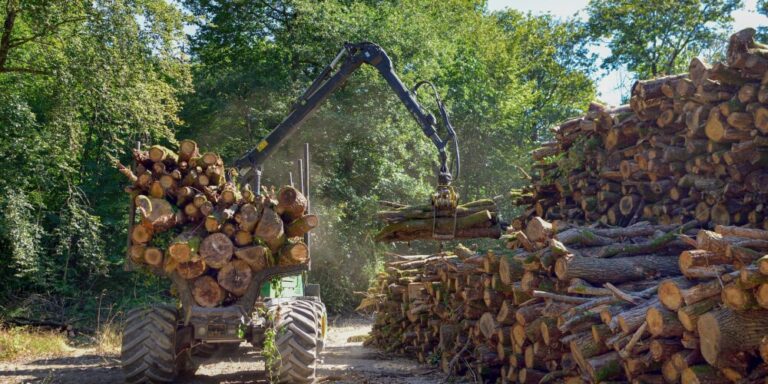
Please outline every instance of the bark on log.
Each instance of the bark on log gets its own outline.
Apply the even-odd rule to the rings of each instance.
[[[768,328],[768,318],[765,311],[754,311],[736,312],[729,309],[718,309],[705,314],[698,318],[697,327],[700,337],[700,345],[702,354],[708,363],[715,366],[726,364],[728,357],[738,352],[754,350],[758,348]]]
[[[305,215],[293,221],[285,227],[286,236],[290,238],[294,237],[298,237],[302,236],[318,226],[319,222],[318,218],[314,215]]]
[[[303,216],[306,210],[308,202],[305,196],[300,191],[293,187],[289,186],[284,186],[279,191],[277,195],[278,204],[275,208],[276,212],[285,219],[286,222],[291,222]]]
[[[668,337],[681,337],[685,329],[679,320],[676,312],[674,312],[662,307],[650,307],[646,313],[646,320],[648,324],[648,330],[651,335],[655,337],[667,338]]]
[[[264,207],[261,217],[254,231],[254,236],[266,242],[269,247],[273,252],[277,252],[281,247],[285,241],[283,222],[277,212],[267,207]]]
[[[580,278],[591,283],[618,283],[676,275],[678,271],[677,260],[673,257],[659,256],[613,258],[608,259],[571,256],[567,256],[557,260],[555,267],[555,273],[560,280],[569,280],[573,278]]]
[[[267,247],[259,245],[245,247],[237,248],[233,251],[236,258],[245,262],[252,268],[254,272],[258,272],[272,266],[271,251]]]
[[[690,332],[695,332],[696,330],[698,318],[702,315],[710,311],[718,306],[720,302],[717,298],[710,298],[688,305],[682,307],[678,309],[677,314],[678,318],[685,329]]]
[[[455,227],[458,232],[480,226],[488,226],[492,225],[492,215],[490,211],[485,210],[464,217],[428,219],[410,220],[396,223],[388,225],[380,230],[375,239],[377,241],[393,241],[402,240],[409,235],[420,234],[425,233],[430,235],[424,238],[430,238],[435,225],[441,228],[453,228],[455,222]]]

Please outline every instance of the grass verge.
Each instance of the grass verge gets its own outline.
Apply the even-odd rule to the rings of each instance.
[[[36,358],[45,358],[61,356],[66,354],[70,349],[67,345],[67,339],[65,335],[59,332],[49,331],[40,331],[25,327],[9,327],[7,328],[0,328],[0,360],[16,360],[33,357]]]

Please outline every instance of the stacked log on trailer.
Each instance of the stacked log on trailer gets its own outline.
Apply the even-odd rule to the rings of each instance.
[[[306,214],[307,200],[297,188],[286,186],[277,191],[264,189],[259,195],[247,185],[241,188],[235,182],[217,154],[210,152],[201,153],[193,140],[182,140],[177,151],[158,145],[152,146],[147,150],[134,150],[132,168],[116,162],[116,167],[132,184],[125,189],[131,196],[133,206],[128,253],[131,262],[160,275],[176,275],[188,281],[194,301],[200,306],[211,307],[230,304],[247,291],[255,273],[277,266],[308,264],[309,252],[301,237],[319,224],[316,216]]]
[[[554,129],[554,140],[531,153],[535,164],[531,186],[513,191],[513,197],[527,209],[521,221],[537,216],[547,219],[583,223],[601,223],[624,226],[643,219],[664,224],[686,222],[692,219],[705,223],[768,228],[765,206],[768,181],[768,99],[768,46],[754,42],[755,29],[747,29],[732,35],[728,47],[727,62],[710,65],[699,59],[691,60],[688,73],[635,82],[632,88],[629,106],[611,108],[593,103],[586,115],[565,122]]]
[[[547,222],[537,217],[522,231],[511,230],[505,237],[509,249],[477,252],[459,245],[454,252],[419,256],[395,256],[361,304],[361,308],[376,307],[378,311],[369,343],[393,352],[413,355],[423,362],[438,363],[447,374],[471,375],[485,382],[520,383],[567,382],[700,383],[763,382],[768,372],[768,304],[761,297],[768,289],[768,257],[761,257],[768,248],[768,231],[720,225],[713,231],[697,229],[698,223],[691,222],[680,225],[656,225],[643,221],[627,227],[598,228]]]

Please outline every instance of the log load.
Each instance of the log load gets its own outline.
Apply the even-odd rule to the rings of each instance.
[[[229,173],[219,155],[212,152],[202,152],[195,141],[181,140],[177,151],[164,146],[151,146],[145,151],[133,150],[133,165],[128,167],[116,162],[115,166],[127,179],[130,184],[125,190],[130,194],[135,212],[129,233],[128,258],[134,267],[143,267],[154,273],[165,276],[176,275],[188,282],[195,304],[206,307],[229,305],[245,294],[255,273],[279,266],[288,266],[309,263],[309,251],[301,238],[319,225],[318,217],[307,213],[308,200],[300,191],[291,186],[284,186],[277,191],[265,188],[261,195],[257,195],[247,186],[241,188],[225,176]]]
[[[428,240],[433,239],[435,234],[444,234],[457,239],[480,238],[499,238],[501,234],[501,228],[498,220],[496,203],[492,200],[479,200],[457,206],[455,214],[439,210],[435,211],[432,205],[414,206],[403,206],[385,211],[379,211],[376,216],[386,224],[375,237],[375,241],[384,242],[422,240]]]

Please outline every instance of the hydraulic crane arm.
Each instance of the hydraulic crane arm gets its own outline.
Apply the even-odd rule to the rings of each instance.
[[[395,73],[390,59],[384,50],[376,44],[364,42],[356,44],[345,44],[338,54],[297,101],[288,116],[252,149],[235,162],[238,169],[248,169],[245,175],[246,180],[254,178],[253,173],[260,173],[260,168],[268,157],[308,119],[313,112],[363,64],[368,64],[376,68],[411,113],[427,137],[431,140],[438,150],[440,165],[437,184],[448,187],[453,179],[445,147],[449,142],[453,143],[455,154],[454,166],[457,178],[459,171],[459,157],[458,146],[454,130],[450,123],[448,115],[432,84],[424,81],[418,83],[413,93],[406,87]],[[415,91],[424,84],[432,86],[447,135],[444,139],[439,136],[436,118],[419,104],[415,96]],[[337,71],[333,72],[338,65]]]

